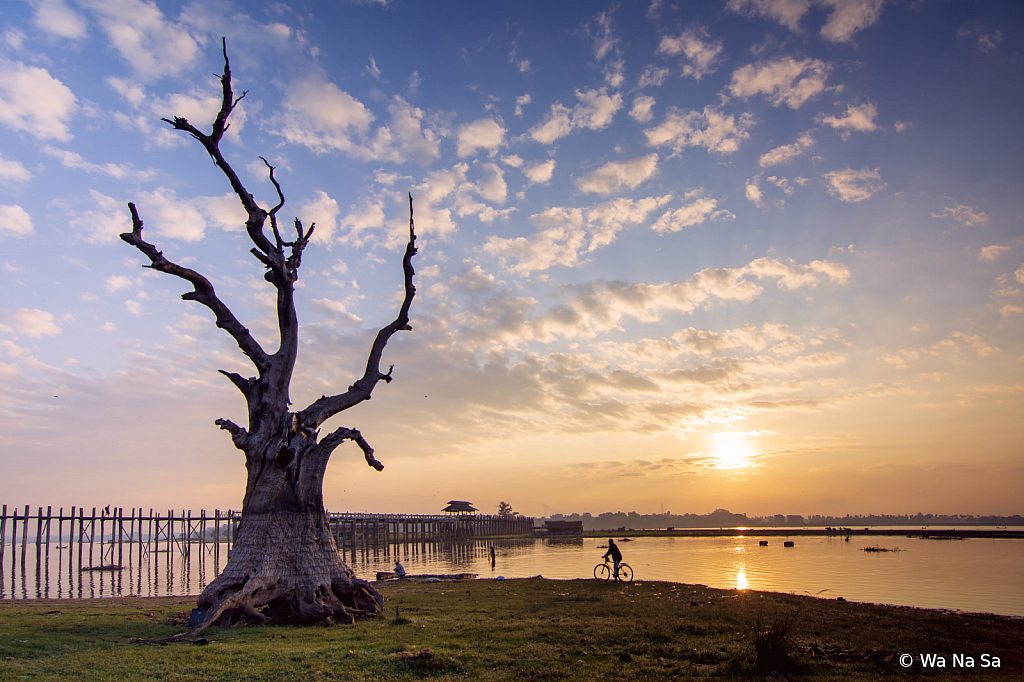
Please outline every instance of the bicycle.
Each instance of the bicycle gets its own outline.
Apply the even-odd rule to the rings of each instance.
[[[596,580],[607,581],[612,578],[613,572],[613,568],[607,560],[603,563],[597,564],[594,568],[594,576]],[[619,564],[619,571],[618,580],[627,583],[632,582],[633,578],[633,572],[631,567],[624,562]]]

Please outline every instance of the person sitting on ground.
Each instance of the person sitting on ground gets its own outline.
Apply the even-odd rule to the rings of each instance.
[[[607,553],[602,557],[606,560],[611,557],[614,563],[614,570],[613,575],[616,581],[620,580],[619,575],[619,568],[622,561],[622,556],[621,552],[615,543],[613,539],[609,539],[609,547]]]
[[[396,559],[394,572],[397,578],[404,578],[406,575],[406,571],[398,559],[397,561]]]

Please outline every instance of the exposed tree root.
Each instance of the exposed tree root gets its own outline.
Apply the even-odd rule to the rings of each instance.
[[[233,627],[274,622],[313,623],[326,621],[352,623],[358,618],[371,617],[383,610],[383,598],[368,582],[358,579],[338,554],[326,523],[319,515],[287,512],[248,515],[241,526],[224,571],[204,591],[197,600],[197,607],[205,612],[199,625],[191,631],[193,637],[214,624]]]

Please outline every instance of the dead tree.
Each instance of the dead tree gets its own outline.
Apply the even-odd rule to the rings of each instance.
[[[142,239],[143,224],[135,205],[129,202],[133,231],[119,236],[150,259],[147,267],[184,279],[194,287],[181,298],[200,303],[214,313],[216,326],[226,331],[255,367],[255,377],[220,370],[244,395],[249,412],[246,429],[224,418],[214,422],[229,434],[235,446],[244,452],[247,480],[236,538],[225,569],[200,595],[196,606],[205,614],[197,631],[214,624],[234,625],[282,620],[313,622],[329,618],[351,622],[356,617],[376,614],[382,607],[382,598],[370,584],[357,578],[337,550],[323,504],[322,483],[331,452],[348,439],[359,445],[368,464],[378,471],[384,468],[358,429],[340,427],[321,437],[319,428],[331,417],[368,399],[378,382],[391,382],[392,368],[382,373],[379,363],[388,340],[399,330],[409,330],[409,309],[414,296],[412,257],[416,253],[411,194],[409,240],[403,260],[405,294],[396,319],[379,330],[371,347],[363,375],[343,393],[322,397],[300,411],[290,411],[289,387],[297,355],[299,326],[294,303],[294,288],[303,252],[314,230],[295,219],[293,240],[284,241],[276,217],[285,200],[271,165],[264,160],[279,201],[269,212],[258,205],[220,151],[219,144],[228,126],[229,115],[245,94],[234,98],[225,44],[222,106],[209,134],[203,133],[182,117],[163,120],[199,141],[226,177],[248,215],[245,228],[254,246],[250,251],[266,270],[264,278],[275,287],[280,346],[274,354],[266,351],[218,297],[210,281],[197,272],[169,261],[156,247]]]

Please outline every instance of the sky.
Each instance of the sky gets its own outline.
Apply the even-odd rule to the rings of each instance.
[[[575,2],[236,1],[38,0],[0,2],[0,502],[8,505],[238,509],[245,486],[243,457],[213,420],[245,421],[244,399],[217,369],[252,374],[252,368],[203,306],[179,299],[188,284],[141,267],[146,259],[117,236],[130,229],[129,200],[137,204],[147,237],[173,260],[208,275],[223,299],[268,350],[277,348],[272,289],[249,250],[239,201],[198,143],[160,120],[180,116],[207,130],[220,105],[221,37],[226,38],[238,103],[221,148],[250,192],[267,208],[277,201],[261,156],[275,167],[287,202],[279,215],[316,225],[296,289],[302,343],[290,395],[297,410],[324,394],[341,393],[361,373],[374,333],[396,315],[411,192],[419,237],[411,331],[394,336],[383,357],[395,380],[324,426],[360,428],[386,469],[374,472],[351,442],[335,450],[323,486],[328,510],[434,514],[455,498],[494,513],[500,500],[527,515],[585,512],[801,514],[914,513],[1017,514],[1024,482],[1024,138],[1023,4],[1015,1],[895,0],[751,0]]]

